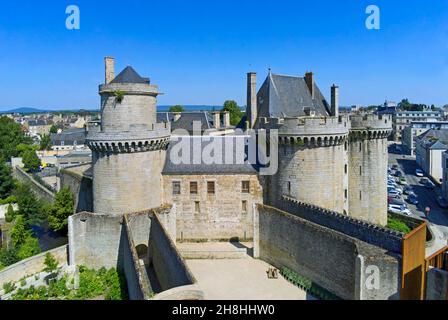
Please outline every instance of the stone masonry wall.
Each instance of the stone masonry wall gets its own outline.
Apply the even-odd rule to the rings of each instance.
[[[267,206],[259,205],[256,209],[254,219],[255,228],[254,255],[264,260],[278,268],[285,266],[293,270],[343,299],[355,300],[368,299],[385,300],[399,298],[400,260],[398,256],[389,254],[386,250],[365,243],[341,233]],[[368,288],[366,278],[372,272],[368,267],[373,265],[378,266],[380,273],[380,288]]]
[[[13,282],[17,282],[24,277],[33,275],[42,271],[45,266],[44,262],[47,252],[51,253],[55,258],[58,261],[59,265],[67,265],[68,261],[68,249],[66,245],[60,247],[26,259],[19,262],[4,269],[0,273],[0,289],[4,283]]]
[[[36,181],[32,176],[27,173],[21,168],[19,167],[15,167],[13,171],[13,175],[15,179],[16,179],[22,183],[29,184],[34,194],[39,198],[51,203],[53,203],[55,198],[55,194],[50,191]]]
[[[151,151],[147,152],[127,153],[104,155],[100,156],[97,152],[93,152],[94,165],[93,168],[93,180],[94,212],[103,213],[114,213],[135,212],[158,207],[162,204],[161,173],[165,160],[165,151]]]
[[[273,191],[277,194],[276,198],[277,202],[284,195],[288,195],[295,198],[300,201],[308,203],[312,203],[318,206],[342,213],[346,207],[344,195],[345,190],[344,187],[345,168],[344,145],[310,148],[294,145],[287,145],[279,144],[279,169],[277,174],[274,178]]]
[[[93,212],[93,200],[92,185],[92,181],[91,177],[87,177],[76,173],[66,169],[62,169],[60,172],[60,181],[61,187],[68,187],[74,197],[75,205],[75,213],[86,211],[87,212]]]
[[[388,162],[387,157],[387,139],[372,139],[370,140],[358,140],[350,142],[349,171],[349,216],[366,221],[384,226],[387,225],[387,166]]]
[[[404,234],[364,221],[345,216],[333,211],[323,209],[312,205],[301,203],[288,197],[284,197],[278,208],[289,213],[323,226],[334,230],[368,243],[382,248],[398,254],[402,253],[402,239]]]
[[[263,203],[263,192],[262,187],[256,175],[218,175],[163,175],[164,203],[175,203],[177,214],[177,241],[228,240],[234,238],[247,239],[253,239],[253,215],[252,208],[254,203]],[[215,181],[215,194],[207,194],[207,181]],[[181,195],[173,195],[173,182],[181,182]],[[198,195],[190,194],[190,183],[193,181],[198,183]],[[242,193],[242,181],[250,181],[250,193]],[[200,212],[196,212],[195,202],[199,202]],[[243,201],[246,201],[247,211],[243,212]]]

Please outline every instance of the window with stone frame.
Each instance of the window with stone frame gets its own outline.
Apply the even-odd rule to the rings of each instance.
[[[247,213],[248,209],[248,202],[245,200],[243,200],[242,203],[242,211],[245,213]]]
[[[215,182],[213,181],[208,181],[207,184],[207,193],[212,195],[215,194]]]
[[[242,181],[242,193],[250,193],[250,181]]]
[[[195,213],[200,213],[200,203],[199,201],[195,201]]]
[[[175,195],[181,195],[181,182],[179,181],[173,181],[172,184],[172,194]]]
[[[194,195],[198,194],[198,182],[194,181],[190,182],[190,194],[196,194]]]

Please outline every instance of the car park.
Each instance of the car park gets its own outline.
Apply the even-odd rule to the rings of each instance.
[[[418,177],[424,177],[424,172],[420,169],[416,169],[415,175]]]
[[[395,174],[395,176],[401,178],[403,175],[401,171],[396,171]]]
[[[448,203],[442,196],[438,196],[437,198],[437,202],[440,207],[444,209],[448,208]]]

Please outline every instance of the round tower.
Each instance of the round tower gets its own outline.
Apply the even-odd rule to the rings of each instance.
[[[347,189],[348,180],[347,171],[348,164],[346,154],[349,123],[346,117],[315,118],[269,119],[275,122],[270,128],[278,128],[279,140],[278,151],[279,161],[278,172],[273,178],[273,185],[277,201],[283,196],[289,196],[302,202],[312,204],[324,208],[346,214],[348,208]]]
[[[101,97],[101,128],[96,132],[89,132],[87,139],[87,144],[92,151],[93,165],[93,194],[94,212],[100,213],[123,214],[158,207],[162,204],[161,175],[165,160],[166,151],[170,138],[170,128],[168,123],[156,123],[156,100],[158,93],[158,87],[150,84],[149,79],[141,77],[129,66],[115,78],[113,72],[114,66],[112,58],[106,58],[106,83],[99,86],[99,93]]]
[[[381,116],[373,115],[350,116],[351,124],[349,154],[349,215],[355,218],[378,224],[383,226],[387,224],[387,168],[388,162],[387,139],[392,130],[392,118],[388,115]]]

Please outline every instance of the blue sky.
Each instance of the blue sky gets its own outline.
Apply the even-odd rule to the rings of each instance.
[[[341,86],[341,105],[382,103],[385,99],[396,100],[406,97],[415,102],[441,105],[448,104],[448,0],[420,1],[389,0],[289,1],[232,1],[151,1],[139,0],[117,1],[90,0],[26,1],[2,1],[0,13],[0,111],[16,107],[65,108],[95,108],[99,106],[98,86],[103,80],[103,56],[110,55],[117,59],[117,72],[130,64],[143,76],[148,76],[166,94],[159,97],[159,104],[209,104],[220,105],[227,99],[233,99],[244,106],[246,99],[246,71],[257,71],[259,87],[271,66],[274,73],[300,75],[309,70],[314,71],[319,85],[327,98],[333,82]],[[67,30],[65,26],[65,8],[72,3],[80,7],[81,13],[81,30]],[[365,29],[366,7],[375,3],[381,10],[381,30],[369,30]]]

